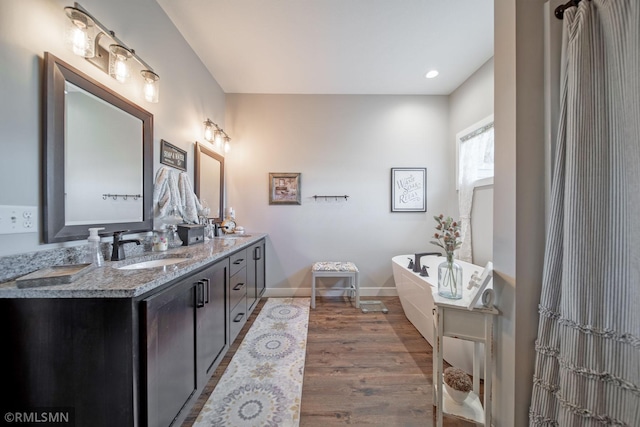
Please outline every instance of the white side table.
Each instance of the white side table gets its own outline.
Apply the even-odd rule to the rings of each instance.
[[[434,313],[434,337],[437,337],[433,355],[433,371],[434,393],[433,403],[436,408],[436,427],[442,427],[443,413],[481,425],[491,426],[492,371],[494,359],[493,336],[493,326],[494,316],[499,315],[498,309],[479,306],[469,310],[469,297],[458,300],[447,299],[439,296],[436,289],[433,293],[435,306]],[[443,337],[449,337],[474,341],[473,376],[473,390],[462,404],[457,404],[449,396],[443,386]],[[484,344],[485,353],[484,374],[484,403],[480,403],[480,364],[481,348],[480,344]]]

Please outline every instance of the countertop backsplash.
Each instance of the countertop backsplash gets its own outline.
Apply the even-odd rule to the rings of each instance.
[[[51,266],[84,263],[88,248],[88,244],[83,244],[70,247],[49,249],[28,253],[4,256],[0,257],[0,283],[9,282],[32,272]],[[129,244],[126,247],[126,251],[127,257],[133,257],[138,256],[144,253],[144,236],[140,236],[141,245]],[[108,261],[111,256],[112,244],[109,242],[101,242],[100,246],[104,259]]]

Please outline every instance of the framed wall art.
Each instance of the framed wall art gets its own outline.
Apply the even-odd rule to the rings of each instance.
[[[301,205],[301,173],[269,173],[269,205]]]
[[[391,212],[426,212],[426,168],[391,168]]]

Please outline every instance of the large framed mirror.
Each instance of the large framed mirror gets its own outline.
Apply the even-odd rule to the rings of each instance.
[[[196,141],[195,152],[195,166],[194,170],[195,182],[195,191],[201,203],[204,199],[210,208],[210,213],[209,217],[217,221],[222,221],[224,214],[224,157],[202,144]]]
[[[118,230],[137,232],[152,230],[153,218],[152,200],[153,194],[153,115],[51,54],[47,52],[45,56],[44,94],[43,183],[43,236],[46,243],[86,239],[89,227],[104,227],[103,235]]]

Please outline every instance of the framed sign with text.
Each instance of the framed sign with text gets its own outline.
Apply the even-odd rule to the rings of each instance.
[[[426,212],[426,168],[391,168],[391,212]]]
[[[187,158],[187,152],[175,146],[164,140],[161,140],[161,150],[160,163],[185,171],[187,170],[186,164]]]

